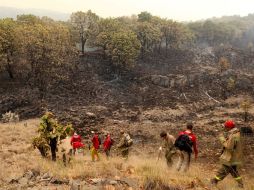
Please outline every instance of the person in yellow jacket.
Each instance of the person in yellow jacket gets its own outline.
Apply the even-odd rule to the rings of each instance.
[[[228,134],[227,135],[221,134],[219,137],[220,141],[223,146],[223,151],[220,157],[220,161],[222,165],[220,169],[218,171],[216,175],[211,181],[211,183],[216,185],[219,181],[221,181],[230,173],[235,180],[237,181],[239,187],[243,189],[243,182],[241,177],[238,171],[238,167],[242,164],[242,151],[240,133],[239,129],[236,128],[235,125],[234,121],[230,120],[229,120],[225,122],[224,126]]]

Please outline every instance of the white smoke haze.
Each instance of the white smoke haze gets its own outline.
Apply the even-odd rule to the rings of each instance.
[[[0,6],[5,7],[11,7],[21,9],[43,9],[70,14],[70,13],[78,11],[86,11],[90,9],[97,14],[102,17],[108,17],[129,16],[133,14],[137,14],[143,11],[147,11],[154,15],[165,17],[179,21],[192,21],[214,17],[228,16],[235,15],[245,16],[253,12],[254,2],[253,0],[230,0],[214,0],[212,1],[204,0],[158,0],[98,0],[28,0],[0,0]]]

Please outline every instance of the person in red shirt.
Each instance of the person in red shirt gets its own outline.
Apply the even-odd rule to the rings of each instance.
[[[92,146],[90,151],[91,151],[92,162],[93,161],[95,161],[95,157],[97,157],[97,161],[101,160],[100,159],[98,152],[99,146],[100,148],[100,143],[99,136],[93,131],[92,130],[93,137],[91,141],[92,141]]]
[[[76,149],[83,148],[84,148],[84,144],[82,142],[81,136],[79,135],[75,132],[73,136],[71,138],[70,142],[72,146],[73,150],[73,154],[75,155]]]
[[[105,151],[107,158],[110,156],[110,151],[111,147],[113,144],[113,140],[111,138],[110,134],[108,133],[104,136],[106,137],[103,144],[104,151]]]
[[[190,165],[191,155],[194,149],[195,159],[196,161],[198,154],[197,143],[197,139],[196,135],[192,132],[193,128],[193,124],[191,123],[187,123],[186,130],[180,132],[178,137],[175,143],[175,146],[180,149],[179,153],[180,157],[177,167],[177,170],[180,171],[180,170],[187,171]],[[178,140],[180,139],[183,141],[179,143],[181,144],[181,143],[186,145],[184,146],[187,146],[187,148],[185,148],[177,145],[180,144],[176,142],[180,141]],[[185,139],[183,140],[181,139]]]

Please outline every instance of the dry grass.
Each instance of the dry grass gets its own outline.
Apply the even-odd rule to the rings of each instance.
[[[32,137],[36,134],[36,125],[38,122],[38,120],[27,120],[29,121],[14,123],[10,123],[0,124],[0,177],[0,181],[3,181],[12,177],[23,174],[23,171],[25,171],[33,166],[35,162],[32,158],[36,157],[36,154],[31,146],[31,141]]]
[[[197,163],[193,163],[189,171],[185,173],[181,172],[177,172],[174,168],[170,169],[166,166],[165,162],[156,163],[156,161],[151,159],[144,161],[138,158],[135,162],[135,167],[138,175],[143,176],[143,183],[149,180],[150,181],[156,180],[164,184],[169,186],[182,188],[187,189],[213,189],[210,184],[210,180],[216,172],[207,166],[205,165],[201,165]],[[237,185],[231,176],[228,176],[227,178],[218,184],[219,189],[226,190],[233,190],[238,189]],[[245,189],[252,190],[254,189],[254,181],[250,180],[252,177],[248,175],[243,175],[244,182],[245,186]]]
[[[115,159],[109,162],[110,161],[105,160],[105,159],[99,162],[92,162],[88,154],[87,156],[75,156],[71,162],[66,168],[61,161],[55,162],[40,159],[40,164],[36,166],[37,170],[45,172],[49,171],[51,173],[55,176],[60,178],[77,179],[77,178],[82,179],[98,177],[114,177],[120,174],[120,172],[115,166],[114,168]]]
[[[9,180],[14,177],[23,175],[26,171],[31,169],[39,171],[41,174],[47,172],[51,173],[54,176],[60,178],[72,179],[103,178],[118,179],[124,176],[130,178],[134,178],[139,180],[141,184],[145,184],[148,181],[157,181],[162,184],[177,187],[185,188],[189,187],[193,189],[209,189],[209,181],[215,172],[209,166],[196,163],[193,163],[189,172],[183,173],[167,168],[165,161],[162,159],[157,163],[155,158],[151,157],[146,158],[142,156],[131,156],[128,161],[124,161],[120,158],[116,157],[110,159],[109,161],[101,154],[101,162],[92,162],[88,150],[85,151],[85,155],[76,155],[66,168],[61,161],[55,162],[40,157],[39,152],[31,147],[31,138],[35,135],[38,122],[38,120],[30,120],[25,122],[21,122],[14,124],[0,124],[0,184],[6,183]],[[217,186],[224,190],[231,190],[235,189],[236,185],[233,179],[229,176]],[[254,185],[253,176],[247,175],[243,175],[246,189],[250,190],[254,190]]]

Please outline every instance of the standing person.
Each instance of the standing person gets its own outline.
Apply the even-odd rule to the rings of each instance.
[[[127,133],[122,130],[120,131],[121,137],[119,144],[117,146],[118,149],[120,149],[122,157],[126,159],[128,159],[129,152],[129,148],[132,146],[133,142],[133,141],[128,133]]]
[[[91,141],[92,141],[92,146],[90,151],[91,151],[92,162],[93,161],[95,161],[95,157],[97,157],[97,161],[101,160],[100,159],[99,155],[98,150],[100,146],[100,142],[98,134],[97,135],[94,131],[90,132],[93,134],[93,137]]]
[[[165,148],[166,152],[165,150],[165,156],[167,163],[168,167],[171,167],[173,163],[172,161],[172,157],[175,153],[176,155],[176,150],[174,145],[175,141],[175,137],[164,131],[163,130],[160,134],[160,136],[163,140],[164,141],[164,145],[159,148],[159,155],[162,150],[162,147]],[[158,158],[159,160],[159,157]]]
[[[235,125],[234,121],[230,120],[229,120],[224,123],[224,127],[226,131],[227,134],[224,135],[223,133],[219,135],[219,140],[223,147],[223,151],[220,157],[220,161],[222,165],[220,169],[218,170],[216,175],[211,181],[211,183],[215,185],[220,181],[221,181],[230,173],[234,178],[237,182],[239,187],[243,189],[243,182],[241,177],[238,171],[238,167],[242,164],[242,151],[240,133],[239,129],[236,128]]]
[[[72,146],[73,150],[73,154],[75,155],[77,149],[82,148],[84,147],[84,143],[83,145],[81,137],[82,136],[78,135],[75,131],[73,135],[71,138],[70,142]]]
[[[177,168],[178,171],[183,170],[183,171],[187,171],[189,169],[191,157],[191,153],[194,151],[191,149],[194,149],[195,156],[195,160],[197,159],[198,153],[197,144],[197,140],[196,135],[192,132],[193,128],[193,124],[191,123],[187,123],[186,128],[186,130],[180,132],[178,137],[175,142],[175,146],[180,150],[180,157],[179,162]]]
[[[107,157],[108,159],[110,155],[110,151],[112,144],[113,146],[113,140],[111,138],[110,133],[106,133],[105,137],[106,135],[106,137],[103,144],[103,147]]]

